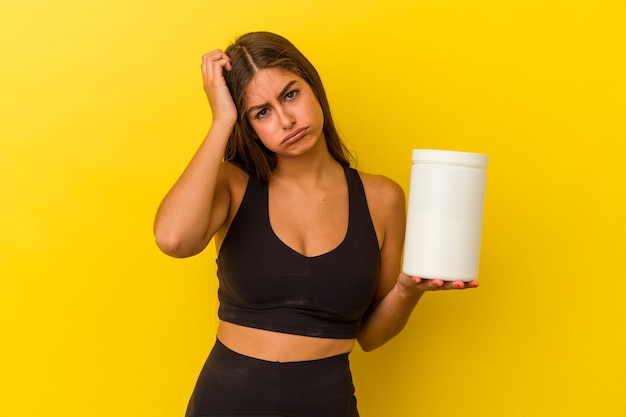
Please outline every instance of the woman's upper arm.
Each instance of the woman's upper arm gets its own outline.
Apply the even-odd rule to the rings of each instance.
[[[215,235],[227,230],[240,204],[247,185],[248,177],[241,169],[228,162],[223,162],[218,175],[211,213],[205,239],[205,247]]]
[[[193,256],[203,251],[216,234],[223,229],[229,220],[232,204],[232,196],[236,193],[233,191],[237,188],[238,178],[238,169],[229,163],[221,163],[213,191],[210,209],[209,207],[204,208],[200,207],[200,211],[197,215],[194,228],[198,231],[198,234],[188,234],[186,239],[178,238],[179,244],[172,245],[175,249],[168,252],[165,252],[175,257],[188,257]]]
[[[401,262],[406,222],[406,203],[404,191],[397,183],[390,179],[382,176],[365,175],[364,182],[369,208],[379,241],[381,258],[381,266],[378,285],[374,301],[380,300],[394,287],[401,269]]]

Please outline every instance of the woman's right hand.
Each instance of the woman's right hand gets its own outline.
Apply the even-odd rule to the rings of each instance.
[[[229,71],[232,69],[231,62],[231,58],[225,54],[222,50],[217,49],[202,56],[202,64],[201,66],[203,79],[204,89],[210,104],[213,117],[213,123],[218,122],[224,122],[234,125],[237,119],[237,110],[223,75],[223,71]]]

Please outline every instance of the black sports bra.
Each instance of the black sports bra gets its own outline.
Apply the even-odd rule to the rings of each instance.
[[[284,333],[329,338],[355,338],[363,316],[373,300],[378,281],[380,266],[380,252],[376,235],[369,211],[362,182],[357,170],[345,167],[349,193],[349,223],[345,238],[334,250],[318,256],[307,257],[290,248],[276,236],[270,225],[268,206],[268,185],[250,179],[242,201],[219,251],[217,262],[219,283],[218,296],[220,303],[218,315],[221,320],[245,326]]]

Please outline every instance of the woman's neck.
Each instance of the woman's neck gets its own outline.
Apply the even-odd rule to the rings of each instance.
[[[310,157],[289,158],[279,159],[276,168],[272,173],[270,178],[270,182],[278,182],[283,183],[288,182],[305,186],[317,186],[336,182],[336,178],[343,178],[343,169],[340,163],[333,158],[327,151],[326,153],[315,157]]]

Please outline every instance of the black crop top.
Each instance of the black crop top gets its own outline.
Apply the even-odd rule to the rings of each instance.
[[[345,238],[334,250],[318,256],[307,257],[290,248],[274,234],[269,221],[267,184],[262,184],[250,179],[242,201],[219,251],[217,262],[219,283],[218,296],[220,303],[218,315],[221,320],[245,326],[285,333],[318,337],[339,338],[356,338],[363,316],[372,301],[377,285],[380,266],[380,253],[377,238],[368,208],[363,185],[357,171],[351,168],[345,168],[349,194],[349,223]]]

